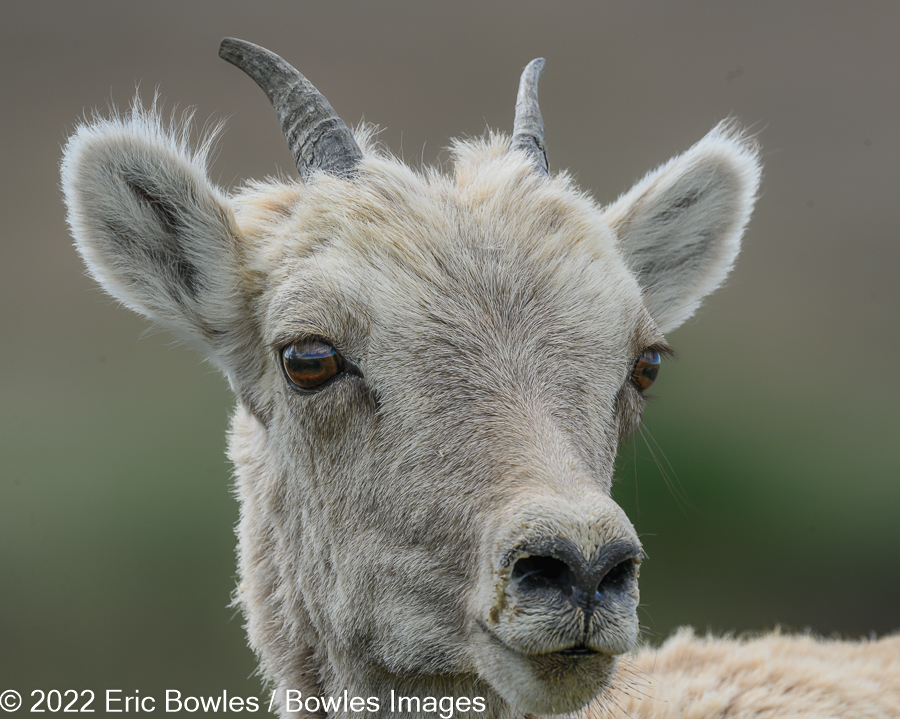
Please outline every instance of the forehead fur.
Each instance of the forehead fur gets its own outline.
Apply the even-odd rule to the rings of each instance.
[[[427,234],[399,232],[374,245],[368,239],[358,251],[398,252],[410,260],[422,251],[433,250],[448,242],[448,221],[463,222],[459,230],[479,228],[492,235],[489,240],[504,243],[513,241],[519,250],[551,254],[574,252],[597,258],[614,253],[615,237],[602,220],[599,206],[577,189],[564,172],[550,179],[537,175],[524,154],[509,151],[509,137],[493,133],[486,138],[456,142],[452,148],[453,174],[445,174],[432,167],[418,172],[375,147],[365,147],[366,156],[353,182],[320,173],[312,183],[253,182],[238,195],[237,210],[242,230],[251,236],[284,234],[294,237],[283,249],[302,254],[314,250],[319,241],[338,234],[352,245],[354,233],[346,231],[347,225],[409,227],[438,230]]]
[[[398,275],[414,275],[420,292],[453,292],[447,281],[462,283],[467,292],[478,293],[480,286],[495,301],[505,285],[538,285],[542,292],[567,295],[572,306],[580,295],[588,305],[583,308],[586,313],[599,313],[596,301],[613,299],[630,326],[626,335],[634,335],[637,323],[644,341],[656,330],[642,306],[639,287],[621,258],[615,234],[602,219],[601,209],[563,174],[547,179],[536,174],[525,154],[509,151],[509,138],[496,133],[482,139],[459,142],[452,147],[453,171],[446,174],[433,167],[418,171],[368,146],[357,176],[351,182],[320,173],[311,183],[252,183],[236,199],[237,218],[248,245],[250,266],[258,268],[251,279],[270,283],[255,290],[283,295],[304,260],[313,257],[332,285],[339,281],[342,268],[363,266],[365,277],[389,276],[394,289],[404,285]],[[611,322],[613,334],[624,329],[621,323]]]

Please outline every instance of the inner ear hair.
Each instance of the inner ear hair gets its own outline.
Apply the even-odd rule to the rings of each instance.
[[[198,335],[205,341],[217,323],[220,298],[235,271],[232,258],[236,227],[228,199],[207,179],[206,164],[212,138],[206,137],[195,148],[190,145],[190,116],[166,126],[160,118],[155,104],[148,110],[136,103],[128,114],[95,121],[79,128],[70,140],[65,153],[62,176],[72,230],[78,248],[95,278],[112,294],[131,307],[188,335]]]
[[[732,267],[740,248],[740,241],[754,205],[761,173],[756,142],[738,132],[730,123],[723,123],[686,152],[651,172],[605,211],[605,218],[618,233],[626,260],[643,288],[648,309],[663,332],[674,329],[694,313],[704,297],[721,285]]]

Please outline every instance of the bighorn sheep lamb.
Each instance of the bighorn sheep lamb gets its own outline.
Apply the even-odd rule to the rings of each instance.
[[[278,113],[301,180],[257,182],[229,196],[207,179],[208,141],[192,149],[187,124],[166,126],[154,107],[81,125],[68,143],[61,170],[69,221],[79,251],[97,282],[126,305],[199,343],[227,377],[238,399],[228,441],[241,503],[237,600],[245,613],[249,638],[285,717],[339,714],[445,716],[448,697],[453,711],[473,717],[521,717],[524,713],[613,712],[637,665],[616,659],[636,647],[640,543],[628,518],[609,496],[617,445],[640,421],[644,398],[668,349],[664,335],[687,319],[729,273],[755,199],[760,173],[756,146],[726,123],[684,153],[652,172],[611,206],[601,209],[564,174],[549,174],[536,86],[544,60],[531,61],[521,76],[512,138],[497,134],[453,145],[453,174],[411,169],[373,145],[367,129],[353,135],[308,80],[278,56],[251,43],[226,38],[219,54],[255,79]]]

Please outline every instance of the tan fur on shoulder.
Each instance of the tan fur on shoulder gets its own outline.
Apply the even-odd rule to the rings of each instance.
[[[645,649],[623,664],[617,681],[609,694],[598,699],[585,712],[585,719],[771,719],[897,719],[900,715],[900,634],[873,640],[848,641],[777,633],[741,639],[696,636],[687,628],[678,631],[657,649]]]

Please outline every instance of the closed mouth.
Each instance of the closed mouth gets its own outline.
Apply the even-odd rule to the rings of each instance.
[[[584,656],[598,654],[599,652],[586,646],[587,645],[582,644],[570,648],[564,649],[554,653],[566,656]]]
[[[484,622],[479,622],[480,628],[486,633],[493,643],[497,644],[506,649],[527,658],[537,659],[543,657],[547,658],[556,656],[578,658],[603,654],[603,652],[593,649],[582,643],[575,646],[562,649],[556,649],[547,651],[529,652],[524,652],[520,650],[509,646],[493,633]]]

